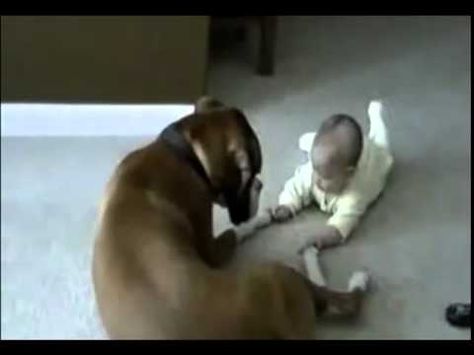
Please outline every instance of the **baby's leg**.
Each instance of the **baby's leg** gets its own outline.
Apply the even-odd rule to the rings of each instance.
[[[308,247],[303,252],[303,257],[307,275],[310,281],[315,284],[322,287],[326,286],[326,281],[322,273],[319,262],[319,250],[315,247]]]

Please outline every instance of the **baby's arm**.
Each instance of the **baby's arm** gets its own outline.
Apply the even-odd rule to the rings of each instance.
[[[300,250],[301,251],[310,246],[315,245],[319,249],[327,248],[341,244],[345,241],[356,227],[367,209],[367,202],[362,198],[354,194],[349,194],[345,196],[341,196],[336,211],[329,219],[325,225],[318,228],[313,236],[312,236],[305,242]]]
[[[280,223],[291,218],[304,208],[308,206],[313,199],[311,188],[312,180],[312,167],[310,162],[307,163],[297,168],[293,176],[286,182],[282,191],[279,196],[278,206],[272,210],[272,218]]]
[[[336,228],[342,237],[341,242],[345,241],[357,226],[360,220],[367,210],[368,201],[358,194],[354,193],[350,193],[344,196],[341,196],[337,204],[337,208],[335,212],[328,220],[326,226]]]

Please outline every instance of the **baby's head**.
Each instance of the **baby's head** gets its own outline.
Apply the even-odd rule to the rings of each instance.
[[[338,114],[330,117],[323,122],[314,140],[311,151],[311,157],[313,168],[313,183],[317,185],[323,191],[337,194],[343,190],[352,176],[357,166],[361,154],[363,142],[362,129],[355,119],[350,116],[342,114]]]

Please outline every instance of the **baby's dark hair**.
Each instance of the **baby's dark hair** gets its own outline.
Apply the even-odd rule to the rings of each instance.
[[[349,143],[352,149],[348,152],[346,157],[348,166],[356,166],[359,160],[362,151],[363,139],[363,135],[362,130],[358,122],[352,117],[348,115],[344,114],[336,114],[331,116],[323,122],[319,130],[316,138],[314,144],[318,144],[318,138],[319,138],[328,133],[333,132],[337,128],[346,128],[348,133]]]

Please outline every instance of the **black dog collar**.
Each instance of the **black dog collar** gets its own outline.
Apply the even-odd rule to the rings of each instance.
[[[188,164],[206,183],[211,191],[214,192],[211,182],[203,166],[189,143],[185,138],[183,134],[177,126],[177,123],[173,123],[163,130],[159,137],[162,141],[166,143],[171,150],[180,158]]]

